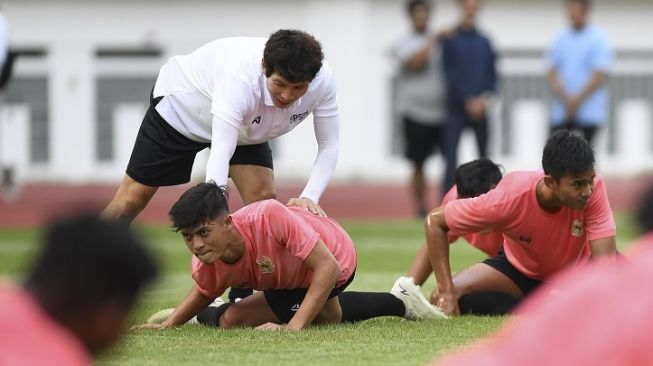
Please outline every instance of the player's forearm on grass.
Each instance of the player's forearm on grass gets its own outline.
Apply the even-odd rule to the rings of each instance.
[[[174,327],[185,323],[209,305],[214,300],[204,296],[197,288],[196,286],[193,286],[182,302],[176,307],[174,311],[163,324],[166,327]]]
[[[313,270],[313,275],[312,280],[305,297],[297,312],[288,324],[286,328],[296,330],[305,328],[310,325],[317,315],[323,309],[329,294],[334,288],[341,273],[340,267],[335,259],[325,246],[322,241],[318,239],[318,243],[311,253],[305,261],[306,265]]]
[[[429,259],[435,275],[439,293],[450,293],[454,290],[450,267],[449,254],[449,245],[447,235],[448,228],[445,219],[445,209],[444,206],[431,211],[427,217],[425,222],[425,226]]]

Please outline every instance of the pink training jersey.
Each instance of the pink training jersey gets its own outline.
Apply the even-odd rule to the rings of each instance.
[[[444,359],[439,365],[515,366],[520,365],[538,366],[551,365],[561,366],[594,365],[653,365],[650,334],[653,327],[653,292],[650,285],[653,281],[653,234],[648,234],[639,245],[638,256],[629,261],[620,261],[615,265],[599,261],[588,266],[580,266],[569,269],[539,289],[518,310],[520,315],[514,318],[494,337],[478,343]]]
[[[468,243],[482,251],[491,257],[496,256],[503,243],[503,234],[496,232],[491,231],[487,232],[473,233],[471,234],[463,235],[463,237]],[[457,185],[454,185],[443,198],[442,205],[446,205],[447,203],[458,199]],[[450,231],[448,234],[448,241],[452,244],[460,237],[452,235]]]
[[[536,196],[536,186],[545,174],[541,171],[514,172],[505,176],[494,189],[483,195],[474,198],[451,201],[445,208],[445,218],[451,234],[460,236],[492,229],[504,234],[504,250],[510,263],[528,277],[539,280],[543,280],[570,264],[590,256],[588,241],[615,236],[616,228],[603,180],[600,176],[596,175],[594,191],[587,206],[579,211],[564,207],[555,213],[548,213],[539,206]]]
[[[82,344],[73,334],[50,318],[42,309],[22,288],[5,284],[0,284],[0,303],[2,307],[0,314],[0,365],[25,366],[48,365],[67,365],[74,366],[91,364],[91,358]]]
[[[312,280],[312,271],[303,263],[317,243],[318,239],[322,240],[340,266],[341,275],[337,282],[337,286],[344,284],[353,273],[356,267],[356,253],[353,241],[340,225],[330,218],[317,216],[300,207],[287,207],[274,200],[268,200],[253,203],[240,209],[232,215],[235,226],[245,241],[245,252],[242,258],[232,265],[219,261],[210,265],[205,265],[195,257],[192,258],[192,275],[200,292],[210,298],[219,296],[229,287],[249,287],[258,290],[308,288]]]

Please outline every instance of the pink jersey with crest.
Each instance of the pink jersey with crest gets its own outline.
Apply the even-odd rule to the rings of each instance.
[[[356,251],[352,240],[342,227],[329,217],[320,217],[298,207],[287,207],[275,200],[265,200],[248,205],[233,213],[233,223],[245,241],[245,253],[236,263],[230,264],[219,261],[207,266],[193,256],[192,261],[192,275],[200,292],[209,298],[219,296],[229,287],[248,287],[258,290],[308,288],[312,279],[312,271],[303,263],[317,243],[319,237],[340,265],[341,275],[335,286],[343,285],[353,273],[356,267]]]
[[[483,195],[474,198],[451,201],[445,208],[445,218],[451,235],[461,236],[487,230],[501,231],[504,236],[504,250],[510,263],[528,277],[539,280],[545,279],[570,264],[590,256],[588,241],[615,236],[616,228],[603,180],[600,176],[596,175],[594,191],[587,206],[579,211],[564,207],[555,213],[548,213],[539,206],[536,196],[536,186],[545,174],[541,171],[522,172],[512,172],[505,176],[494,189]]]

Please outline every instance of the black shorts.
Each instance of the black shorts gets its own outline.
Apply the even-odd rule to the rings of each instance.
[[[497,256],[485,259],[482,263],[486,264],[497,270],[505,275],[513,281],[518,286],[525,297],[536,289],[543,282],[528,277],[523,274],[512,265],[508,260],[503,250],[500,250]]]
[[[177,131],[164,120],[156,110],[154,106],[164,97],[159,97],[155,99],[151,98],[151,102],[139,130],[127,168],[126,173],[129,177],[142,184],[155,187],[181,184],[189,181],[194,160],[197,153],[206,148],[210,147],[210,143],[202,143],[190,140]],[[266,141],[262,144],[237,146],[229,165],[247,164],[273,168],[272,155],[269,145]]]
[[[304,288],[300,288],[296,289],[274,289],[264,290],[265,297],[268,304],[281,323],[287,324],[292,319],[302,302],[306,294],[308,289]],[[352,282],[355,276],[355,270],[347,281],[342,285],[337,287],[332,290],[328,297],[330,299],[337,296],[345,290],[348,285]]]
[[[433,125],[433,126],[421,124],[408,117],[403,117],[404,126],[405,146],[405,157],[416,165],[421,166],[430,155],[434,152],[436,148],[441,148],[442,144],[442,125]]]

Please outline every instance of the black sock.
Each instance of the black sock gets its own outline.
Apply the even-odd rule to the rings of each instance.
[[[220,318],[232,303],[226,303],[216,307],[212,306],[208,306],[197,315],[197,319],[199,323],[204,325],[211,326],[219,326],[218,322]]]
[[[458,301],[459,307],[461,314],[486,315],[504,315],[510,313],[521,300],[506,293],[491,291],[480,291],[461,296]]]
[[[230,290],[228,297],[230,303],[235,303],[237,298],[243,299],[253,294],[253,290],[250,288],[240,288],[232,287]]]
[[[343,292],[338,296],[342,312],[342,322],[354,322],[361,321],[380,316],[397,316],[404,317],[406,309],[403,302],[392,294],[388,293],[356,292]]]

